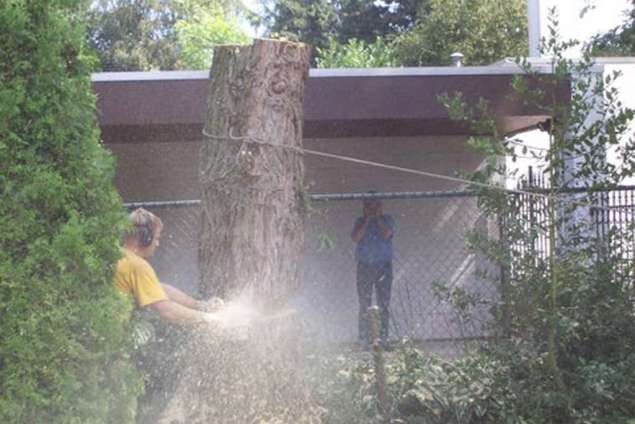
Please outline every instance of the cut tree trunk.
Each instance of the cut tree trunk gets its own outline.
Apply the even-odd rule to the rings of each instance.
[[[202,185],[202,230],[199,254],[202,292],[208,295],[219,295],[231,301],[269,310],[281,305],[299,289],[299,266],[303,244],[303,209],[301,195],[303,182],[302,139],[302,110],[304,82],[308,71],[309,47],[302,44],[279,41],[258,40],[251,46],[223,46],[215,49],[206,125],[206,137],[200,157],[200,173]],[[261,314],[254,317],[245,329],[204,324],[195,328],[174,362],[179,370],[178,382],[160,422],[197,424],[272,423],[320,423],[322,411],[312,400],[312,393],[305,379],[302,322],[292,310],[287,314]]]
[[[205,129],[206,135],[200,155],[200,174],[202,190],[202,231],[199,248],[200,285],[203,295],[217,295],[227,298],[242,296],[272,304],[283,303],[300,288],[299,266],[303,243],[303,206],[302,197],[304,170],[301,152],[302,142],[304,82],[308,74],[309,46],[285,41],[256,40],[251,46],[220,46],[215,49]]]

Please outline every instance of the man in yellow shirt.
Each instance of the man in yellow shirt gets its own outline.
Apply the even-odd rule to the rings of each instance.
[[[207,302],[200,302],[175,287],[166,284],[160,283],[153,268],[146,259],[151,257],[159,246],[163,224],[157,216],[142,208],[138,208],[128,216],[133,229],[125,238],[123,244],[123,257],[118,261],[115,274],[114,283],[117,289],[133,298],[138,308],[146,308],[156,311],[161,318],[171,322],[183,322],[187,323],[204,322],[218,322],[217,314],[203,311],[211,309],[219,309],[222,305],[222,301],[218,300]]]

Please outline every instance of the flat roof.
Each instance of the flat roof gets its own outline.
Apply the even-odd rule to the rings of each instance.
[[[383,77],[406,76],[460,76],[483,75],[517,75],[523,73],[521,68],[509,66],[512,64],[502,63],[488,66],[467,66],[455,67],[451,66],[441,67],[393,67],[371,68],[331,68],[325,69],[315,68],[309,69],[309,78],[351,77]],[[116,72],[109,72],[95,73],[91,75],[93,82],[106,83],[104,82],[143,81],[195,80],[210,78],[210,72],[202,70],[192,70],[180,71]],[[549,73],[551,68],[546,64],[536,66],[535,71]]]
[[[304,138],[334,138],[469,134],[471,129],[450,119],[438,100],[439,95],[460,92],[467,99],[475,102],[482,98],[488,102],[498,118],[501,132],[511,133],[532,127],[546,118],[540,110],[526,106],[510,86],[513,78],[524,73],[516,65],[500,64],[491,66],[475,67],[379,68],[361,69],[311,69],[305,86],[304,107]],[[155,71],[147,72],[96,73],[92,75],[93,86],[98,98],[98,115],[104,141],[108,143],[122,142],[191,141],[200,139],[205,114],[210,77],[208,71]],[[565,101],[569,100],[569,85],[558,87],[557,95]],[[549,66],[538,65],[539,71],[549,73]],[[537,81],[528,81],[536,87]]]

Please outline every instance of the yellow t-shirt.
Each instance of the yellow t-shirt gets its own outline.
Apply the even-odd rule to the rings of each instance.
[[[123,256],[117,263],[114,281],[115,287],[122,292],[133,297],[136,303],[140,308],[160,301],[167,300],[168,298],[159,281],[151,265],[144,259],[133,252],[124,248],[123,250]]]

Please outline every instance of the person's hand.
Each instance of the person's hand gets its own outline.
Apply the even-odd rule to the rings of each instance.
[[[216,312],[220,310],[225,306],[225,302],[221,298],[217,297],[211,297],[210,299],[203,301],[198,302],[198,309],[205,312]]]
[[[371,212],[370,208],[366,205],[363,208],[364,221],[368,222]]]
[[[201,321],[205,323],[210,324],[219,325],[221,322],[221,318],[218,314],[214,313],[210,313],[204,312],[200,314],[201,318]]]

